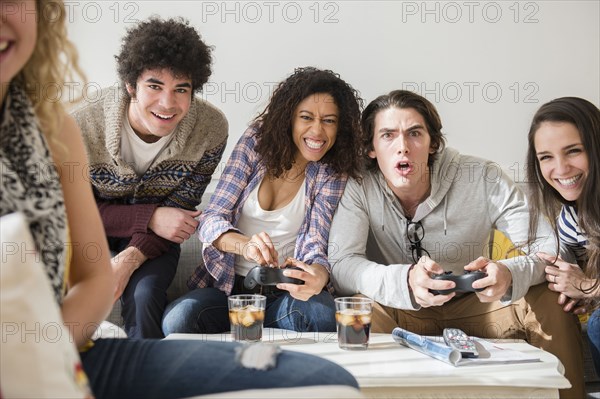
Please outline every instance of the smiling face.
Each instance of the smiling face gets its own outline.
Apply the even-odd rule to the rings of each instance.
[[[547,182],[567,201],[575,201],[579,198],[589,172],[588,156],[583,144],[578,130],[575,125],[565,122],[548,122],[541,124],[535,133],[534,142],[536,154],[542,175]]]
[[[146,70],[139,77],[135,88],[128,85],[127,90],[132,97],[128,113],[129,120],[134,131],[141,139],[149,143],[157,141],[161,138],[167,136],[173,132],[179,123],[188,113],[192,98],[192,81],[188,78],[177,78],[167,69],[159,70]]]
[[[36,13],[31,11],[36,9],[36,1],[32,0],[22,1],[2,2],[2,14],[0,18],[0,82],[7,85],[20,71],[25,65],[31,56],[35,47],[37,36],[37,32]]]
[[[421,198],[429,189],[429,170],[428,163],[429,155],[435,152],[431,147],[431,140],[423,116],[412,108],[399,108],[393,107],[379,111],[375,117],[373,141],[373,149],[368,153],[369,157],[376,159],[380,170],[383,174],[390,189],[402,200],[406,198]]]
[[[293,140],[297,148],[296,159],[297,163],[302,164],[319,161],[329,150],[334,144],[336,139],[339,119],[339,110],[332,96],[326,93],[316,93],[307,97],[301,102],[297,106],[293,114],[292,131]]]

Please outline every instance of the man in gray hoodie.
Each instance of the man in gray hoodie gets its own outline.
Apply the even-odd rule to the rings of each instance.
[[[548,223],[540,222],[536,241],[527,243],[529,211],[524,195],[496,164],[480,158],[462,155],[445,146],[441,121],[435,107],[426,99],[412,92],[398,90],[379,97],[369,104],[363,113],[362,122],[367,169],[360,180],[349,180],[333,221],[329,239],[329,258],[332,265],[332,277],[337,296],[361,294],[375,300],[371,331],[390,333],[396,325],[423,335],[440,335],[444,327],[458,327],[470,335],[489,338],[525,338],[532,344],[556,355],[566,368],[566,376],[574,387],[561,391],[561,397],[584,397],[582,343],[577,317],[556,305],[558,294],[547,289],[544,283],[544,262],[534,255],[537,251],[556,253],[556,243]],[[429,290],[447,290],[455,287],[455,282],[431,278],[445,272],[461,275],[466,271],[484,271],[488,275],[474,282],[471,287],[484,290],[474,293],[453,292],[446,295],[435,295]],[[490,249],[489,237],[494,229],[501,230],[514,244],[521,245],[525,255],[499,261],[488,260]]]

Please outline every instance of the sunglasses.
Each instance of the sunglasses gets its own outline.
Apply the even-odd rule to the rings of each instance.
[[[406,231],[407,237],[410,243],[410,248],[413,261],[417,263],[420,258],[425,254],[430,257],[431,257],[430,253],[426,249],[422,247],[421,243],[424,237],[425,233],[422,223],[420,221],[416,222],[411,221],[407,224]]]

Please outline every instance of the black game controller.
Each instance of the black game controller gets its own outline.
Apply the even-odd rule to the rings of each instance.
[[[479,271],[465,271],[465,273],[461,275],[455,275],[451,272],[446,272],[443,274],[433,276],[432,279],[437,280],[447,280],[454,281],[456,284],[455,288],[448,289],[444,290],[430,290],[431,293],[435,295],[446,295],[456,291],[465,292],[478,292],[483,290],[485,288],[474,289],[472,286],[473,282],[482,278],[487,277],[487,273]]]
[[[299,279],[288,277],[283,275],[283,271],[286,269],[297,270],[302,270],[296,267],[282,268],[277,268],[260,266],[256,266],[249,271],[244,280],[244,287],[247,289],[253,289],[257,284],[263,286],[273,286],[279,283],[287,283],[300,285],[304,284],[304,281]]]

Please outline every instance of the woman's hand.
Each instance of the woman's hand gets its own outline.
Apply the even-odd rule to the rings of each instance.
[[[278,266],[278,254],[270,237],[266,232],[260,232],[260,233],[252,235],[243,247],[242,256],[250,262],[254,262],[263,266]]]
[[[134,247],[128,247],[111,259],[111,264],[115,278],[115,284],[114,299],[115,301],[120,298],[128,284],[131,276],[135,270],[141,266],[148,258],[138,249]]]
[[[212,243],[214,246],[221,251],[242,256],[248,261],[254,263],[264,266],[278,266],[278,254],[270,237],[266,232],[260,232],[249,237],[234,231],[229,231],[224,233]]]
[[[550,264],[545,267],[546,279],[549,283],[548,288],[553,291],[560,293],[571,299],[580,299],[593,296],[592,292],[587,294],[583,292],[593,286],[594,280],[587,278],[584,273],[578,265],[569,263],[563,260],[559,257],[554,256],[544,253],[538,253],[537,256]]]
[[[277,284],[277,288],[288,291],[292,297],[299,300],[306,301],[314,295],[318,295],[323,289],[329,280],[329,273],[325,267],[319,264],[308,265],[305,263],[293,258],[287,258],[283,266],[291,266],[299,268],[303,270],[284,269],[284,275],[287,277],[295,278],[303,280],[305,283],[302,285],[287,283],[281,283]]]
[[[558,300],[558,304],[562,306],[564,311],[568,313],[572,312],[577,315],[587,313],[587,308],[581,305],[583,300],[579,299],[572,299],[561,293]]]

